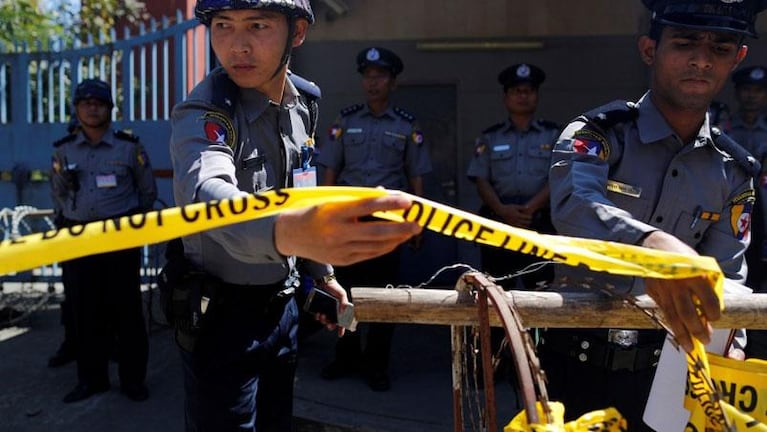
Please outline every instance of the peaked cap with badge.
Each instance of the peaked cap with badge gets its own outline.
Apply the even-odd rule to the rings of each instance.
[[[362,74],[368,66],[377,66],[389,70],[395,78],[404,70],[404,65],[399,56],[392,51],[381,47],[370,47],[363,50],[358,54],[356,59],[358,72]]]
[[[546,75],[542,69],[534,65],[526,63],[511,65],[499,73],[498,78],[498,82],[503,86],[504,91],[513,86],[524,83],[528,83],[537,88],[545,81]]]
[[[763,66],[749,66],[751,67],[742,68],[733,73],[732,80],[736,87],[736,88],[742,85],[753,84],[767,87],[767,69]]]
[[[654,23],[696,29],[729,32],[756,37],[755,20],[758,13],[767,8],[767,0],[642,0],[645,6],[652,11],[652,19]]]
[[[76,105],[81,101],[88,99],[95,99],[107,103],[110,107],[114,106],[109,84],[99,79],[86,79],[79,83],[75,90],[73,103]]]

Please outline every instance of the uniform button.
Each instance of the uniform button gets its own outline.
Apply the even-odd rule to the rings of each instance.
[[[660,349],[656,349],[655,351],[654,349],[653,355],[657,357],[658,356],[660,356],[661,352],[661,350]]]
[[[584,353],[580,353],[582,354],[579,354],[578,358],[580,362],[586,362],[588,358],[586,354]]]
[[[659,217],[656,217],[655,221],[658,223],[662,223],[663,221],[663,217],[661,216],[657,216]]]
[[[671,174],[672,174],[672,177],[677,177],[678,175],[678,170],[674,169]]]
[[[696,232],[694,235],[695,240],[696,239],[699,239],[701,237],[701,233],[700,232]]]
[[[590,345],[588,341],[582,341],[580,345],[581,348],[585,350],[589,348],[590,346]]]

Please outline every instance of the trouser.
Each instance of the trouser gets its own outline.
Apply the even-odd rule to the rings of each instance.
[[[62,353],[70,353],[74,356],[76,352],[76,319],[74,309],[77,302],[77,289],[76,284],[69,280],[73,276],[73,271],[67,269],[71,263],[67,261],[60,264],[62,271],[62,280],[64,295],[64,301],[60,304],[61,312],[61,323],[64,328],[64,339],[59,349]]]
[[[109,358],[116,343],[121,385],[140,385],[144,383],[148,358],[148,339],[144,320],[140,287],[140,249],[136,248],[83,257],[70,261],[64,269],[65,280],[77,288],[73,310],[75,316],[76,352],[79,382],[100,388],[109,384],[108,369]]]
[[[369,372],[387,372],[389,365],[389,360],[394,328],[394,324],[384,323],[369,323],[366,345],[362,353],[360,332],[346,332],[336,345],[336,359],[341,362],[354,363],[362,356]],[[351,287],[375,287],[384,288],[387,284],[398,285],[401,252],[399,248],[394,251],[379,257],[348,266],[337,266],[335,270],[338,281],[346,288],[350,299],[353,303],[351,295]]]
[[[639,330],[637,344],[625,348],[607,340],[607,329],[550,329],[542,332],[540,345],[538,350],[542,367],[547,375],[547,388],[550,399],[564,403],[566,420],[571,421],[590,411],[614,407],[627,419],[629,431],[653,431],[641,421],[666,332],[655,330]]]
[[[293,396],[293,383],[296,367],[298,311],[294,297],[278,297],[274,295],[283,288],[282,284],[268,286],[240,286],[224,284],[215,292],[218,299],[211,299],[193,353],[180,349],[184,368],[185,408],[186,432],[248,431],[253,432],[291,431]]]
[[[512,274],[532,264],[544,261],[543,259],[535,256],[493,246],[481,245],[481,252],[482,270],[491,276],[498,277]],[[553,266],[549,265],[536,271],[521,276],[523,287],[527,289],[534,289],[538,283],[549,283],[554,279]],[[555,232],[550,216],[550,210],[546,208],[538,211],[534,214],[530,229],[543,233],[551,234]],[[506,223],[488,207],[483,205],[480,210],[478,215]],[[513,197],[501,199],[504,204],[522,204],[528,201],[529,197]],[[506,289],[515,289],[516,279],[508,279],[498,283]]]

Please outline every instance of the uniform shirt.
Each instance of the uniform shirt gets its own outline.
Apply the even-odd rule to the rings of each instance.
[[[648,92],[637,104],[638,118],[609,127],[603,142],[585,128],[583,120],[576,120],[566,127],[555,147],[549,181],[551,193],[552,220],[559,233],[565,235],[606,240],[636,245],[650,232],[661,229],[677,237],[701,254],[714,257],[727,278],[742,282],[745,278],[744,250],[748,247],[750,214],[754,193],[751,178],[745,167],[733,159],[713,142],[707,117],[696,138],[691,143],[682,143],[654,105]],[[587,117],[614,109],[619,103],[593,110]],[[634,293],[644,293],[642,278],[635,278]],[[564,266],[556,266],[561,275],[575,273],[576,269]],[[627,289],[626,279],[619,282]]]
[[[729,129],[726,131],[728,135],[750,152],[753,157],[762,164],[762,171],[758,179],[755,180],[758,196],[758,200],[764,222],[762,226],[767,227],[767,166],[764,165],[767,163],[767,117],[760,115],[754,125],[750,126],[746,125],[738,115],[734,115],[732,119]]]
[[[407,179],[421,176],[431,171],[431,163],[427,147],[424,142],[423,134],[413,116],[396,107],[390,107],[379,116],[374,115],[367,105],[353,105],[343,110],[330,129],[329,140],[322,149],[317,163],[335,171],[337,175],[337,184],[351,186],[383,187],[396,190],[404,190],[408,187]]]
[[[488,180],[499,198],[524,197],[531,197],[540,191],[547,183],[552,149],[559,130],[555,124],[544,120],[533,121],[527,131],[518,131],[509,119],[485,130],[477,140],[475,147],[475,157],[470,161],[467,174],[472,181],[478,178]]]
[[[134,136],[124,133],[116,133],[111,127],[104,135],[98,144],[91,144],[82,132],[66,137],[56,142],[52,159],[52,193],[56,210],[67,219],[79,222],[87,222],[125,215],[131,212],[149,210],[157,197],[157,188],[148,157],[143,147]],[[79,189],[75,191],[68,187],[62,173],[67,168],[76,172]]]
[[[254,192],[263,192],[277,188],[292,186],[292,169],[300,166],[301,147],[309,142],[309,112],[297,89],[288,79],[280,105],[272,102],[263,94],[253,89],[236,88],[222,68],[216,68],[190,94],[187,100],[174,107],[171,120],[172,128],[170,151],[174,174],[173,186],[175,201],[179,205],[244,196]],[[274,226],[276,217],[268,217],[228,226],[184,237],[185,255],[200,269],[232,284],[249,285],[273,284],[285,279],[296,259],[281,255],[276,249],[274,242]],[[231,107],[232,115],[211,102],[225,91],[224,87],[235,88],[236,95],[225,100]],[[307,270],[312,277],[318,278],[332,272],[332,266],[309,262]]]

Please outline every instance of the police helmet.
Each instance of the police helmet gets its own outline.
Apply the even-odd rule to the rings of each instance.
[[[523,63],[513,65],[501,71],[498,77],[498,82],[503,86],[504,91],[513,86],[523,83],[528,83],[537,89],[545,80],[546,76],[544,71],[540,68],[531,64]]]
[[[265,9],[276,11],[286,15],[292,18],[304,18],[310,23],[314,23],[315,19],[309,0],[197,0],[195,8],[195,15],[202,24],[209,26],[214,15],[218,12],[224,10]]]
[[[742,85],[751,84],[767,87],[767,69],[763,66],[752,66],[744,68],[738,70],[732,74],[732,80],[736,88]]]
[[[767,0],[642,0],[645,6],[652,11],[652,21],[659,24],[715,31],[729,32],[756,37],[755,22],[757,14],[767,8]]]
[[[377,66],[390,71],[394,77],[395,77],[403,71],[404,65],[401,59],[393,52],[385,48],[379,47],[370,47],[361,51],[357,56],[357,71],[362,74],[368,66]]]
[[[99,100],[108,104],[110,108],[114,106],[112,98],[110,86],[104,81],[97,79],[85,79],[76,87],[73,102],[76,106],[80,101],[88,99],[94,99]]]

